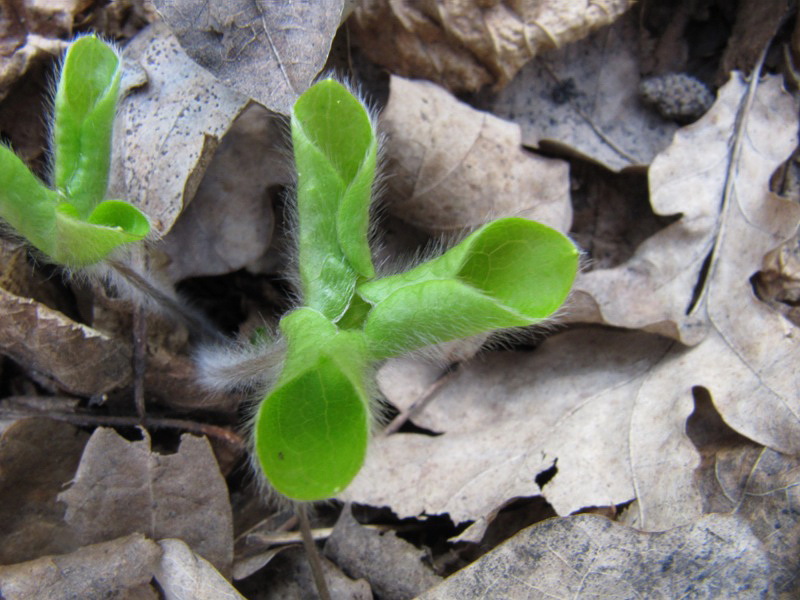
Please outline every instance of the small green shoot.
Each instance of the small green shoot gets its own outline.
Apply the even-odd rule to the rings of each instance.
[[[270,485],[282,495],[297,501],[317,501],[335,496],[351,482],[364,462],[371,424],[369,375],[375,362],[422,347],[494,330],[536,324],[554,313],[565,301],[577,272],[579,252],[569,238],[543,225],[520,218],[497,219],[474,232],[444,254],[399,275],[376,278],[367,238],[370,204],[378,144],[374,126],[365,107],[344,86],[329,78],[310,87],[296,102],[292,116],[292,136],[298,176],[298,244],[300,279],[304,305],[285,316],[279,325],[288,347],[280,376],[259,405],[254,425],[255,453]]]
[[[54,102],[54,119],[52,127],[53,169],[53,190],[43,184],[8,147],[0,146],[0,218],[53,262],[72,268],[81,268],[100,262],[121,245],[141,240],[149,234],[150,226],[146,216],[130,204],[117,200],[105,200],[109,175],[112,130],[119,90],[121,63],[116,50],[92,34],[78,39],[70,45],[64,60]]]

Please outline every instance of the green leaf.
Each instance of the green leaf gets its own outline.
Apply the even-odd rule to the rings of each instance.
[[[0,145],[0,217],[34,246],[46,254],[52,252],[56,216],[55,211],[58,200],[57,194],[45,186],[9,148]]]
[[[147,219],[138,209],[124,202],[111,200],[100,203],[85,221],[81,219],[76,208],[69,203],[63,202],[56,207],[56,227],[55,244],[47,254],[58,263],[74,268],[80,268],[99,262],[105,258],[115,249],[124,244],[142,240],[149,232],[150,227]]]
[[[369,207],[376,163],[377,141],[368,113],[364,107],[344,86],[328,78],[312,86],[297,101],[292,112],[292,139],[298,178],[299,260],[301,281],[306,305],[318,310],[332,321],[338,319],[347,308],[359,277],[369,278],[375,275],[367,238],[369,222]]]
[[[301,308],[283,318],[280,327],[286,337],[288,352],[282,373],[274,389],[267,394],[257,412],[254,431],[256,456],[270,484],[281,494],[298,501],[313,501],[331,498],[345,488],[360,470],[365,457],[369,433],[369,399],[364,386],[366,367],[365,343],[361,332],[341,331],[320,313],[308,308]]]
[[[550,316],[566,299],[577,272],[579,253],[570,240],[558,232],[538,223],[519,218],[498,219],[479,229],[443,255],[402,274],[360,284],[357,290],[361,297],[374,306],[366,318],[364,329],[371,355],[383,358],[435,343],[448,341],[496,329],[534,324]]]
[[[111,150],[111,137],[121,74],[120,60],[114,49],[95,36],[81,37],[71,44],[66,54],[56,95],[53,134],[55,160],[54,169],[54,183],[57,190],[69,199],[78,212],[79,217],[85,219],[103,198],[107,190]]]

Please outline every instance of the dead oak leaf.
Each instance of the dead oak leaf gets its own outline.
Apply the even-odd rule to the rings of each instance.
[[[456,523],[468,520],[487,522],[511,498],[542,495],[561,516],[585,507],[621,504],[636,497],[649,512],[645,527],[656,530],[687,523],[701,512],[701,503],[692,476],[700,457],[685,433],[685,422],[693,407],[691,388],[667,398],[649,372],[669,354],[673,342],[646,333],[576,330],[549,338],[534,354],[493,352],[463,365],[413,422],[440,435],[398,434],[375,439],[363,470],[340,498],[374,506],[388,506],[401,517],[448,513]],[[555,466],[556,473],[547,483],[537,484],[537,475]]]
[[[238,0],[221,3],[196,0],[156,0],[155,5],[190,57],[227,85],[274,111],[288,115],[297,97],[310,86],[325,64],[333,38],[342,18],[345,4],[342,0],[271,2],[263,0]]]
[[[653,160],[649,175],[653,211],[661,215],[682,215],[679,220],[643,242],[629,261],[615,268],[594,270],[579,278],[576,287],[576,307],[570,319],[596,321],[622,327],[651,331],[696,345],[708,332],[709,318],[704,309],[706,296],[712,287],[721,291],[710,304],[724,311],[742,311],[743,304],[736,305],[720,288],[720,273],[736,271],[737,285],[749,288],[749,278],[757,272],[765,255],[793,234],[800,217],[800,206],[771,196],[767,186],[772,173],[790,155],[797,143],[797,103],[782,89],[779,77],[770,77],[753,88],[737,73],[719,92],[718,100],[708,113],[696,123],[678,131],[671,146]],[[699,301],[693,297],[699,285],[704,290]],[[711,261],[707,279],[705,275],[706,261]]]
[[[610,23],[634,4],[628,0],[610,0],[596,1],[553,0],[537,2],[437,0],[426,2],[407,0],[369,0],[359,4],[350,22],[353,36],[370,59],[400,75],[427,79],[438,83],[454,92],[476,91],[487,84],[502,88],[526,62],[542,51],[582,38],[593,30]]]
[[[143,210],[148,216],[156,232],[162,236],[171,229],[178,216],[193,197],[220,139],[249,101],[247,97],[227,88],[189,58],[166,26],[157,22],[139,33],[124,50],[123,57],[122,97],[114,125],[114,145],[110,178],[109,196],[127,200]]]
[[[560,160],[546,158],[529,153],[521,147],[519,126],[478,110],[458,101],[445,90],[432,83],[392,77],[389,102],[381,117],[381,126],[388,136],[387,154],[391,175],[387,183],[393,197],[388,209],[404,221],[431,232],[457,230],[482,224],[488,217],[519,216],[535,219],[562,231],[568,230],[572,216],[569,194],[568,164]]]
[[[67,505],[65,519],[82,544],[95,543],[139,531],[154,539],[175,537],[182,539],[223,573],[230,572],[233,556],[232,516],[227,487],[207,439],[184,434],[178,453],[164,456],[151,451],[149,436],[138,442],[129,442],[110,429],[99,428],[93,434],[86,446],[72,486],[58,497]]]
[[[420,596],[420,600],[459,598],[610,598],[621,599],[722,598],[758,598],[771,597],[772,588],[768,561],[761,544],[742,520],[731,516],[707,515],[693,523],[661,533],[640,532],[596,515],[578,515],[570,517],[549,520],[526,529],[428,592]]]

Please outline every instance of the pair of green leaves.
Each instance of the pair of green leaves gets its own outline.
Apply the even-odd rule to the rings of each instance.
[[[143,239],[150,231],[149,221],[138,209],[122,201],[104,199],[108,183],[113,123],[119,91],[121,67],[119,56],[111,47],[95,36],[86,36],[71,44],[65,57],[55,97],[52,129],[53,173],[53,190],[44,185],[9,148],[0,145],[0,217],[35,247],[56,263],[77,269],[99,262],[121,245]]]
[[[304,306],[285,316],[279,324],[287,343],[287,356],[277,383],[260,404],[255,423],[255,453],[272,486],[287,497],[307,502],[336,496],[355,477],[365,458],[370,426],[368,377],[372,363],[426,346],[503,328],[531,325],[548,317],[566,300],[577,270],[579,252],[565,236],[543,225],[520,218],[499,219],[480,228],[444,254],[399,275],[376,279],[368,242],[369,209],[377,155],[377,138],[366,108],[343,86],[330,78],[314,85],[299,98],[292,113],[292,136],[298,176],[298,224],[299,266]]]

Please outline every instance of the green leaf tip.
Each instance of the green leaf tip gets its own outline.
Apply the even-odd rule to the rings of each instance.
[[[121,245],[144,239],[151,232],[147,216],[130,204],[116,200],[104,200],[107,187],[111,152],[111,136],[119,89],[120,60],[115,50],[96,36],[90,35],[78,39],[71,44],[64,59],[55,100],[54,123],[52,129],[54,157],[54,191],[43,184],[8,147],[0,147],[0,217],[52,261],[73,268],[81,268],[101,261]]]
[[[374,355],[383,358],[434,343],[439,343],[503,328],[532,325],[552,315],[565,301],[577,273],[579,254],[573,243],[562,234],[542,224],[520,218],[504,218],[483,226],[446,253],[405,273],[361,284],[357,292],[373,306],[363,327]]]
[[[315,84],[300,96],[293,109],[291,122],[293,146],[298,178],[297,199],[299,228],[298,243],[301,282],[305,303],[333,320],[338,319],[346,310],[359,278],[372,278],[375,272],[368,243],[369,211],[377,158],[377,137],[369,114],[361,102],[343,85],[332,79],[325,79]]]

